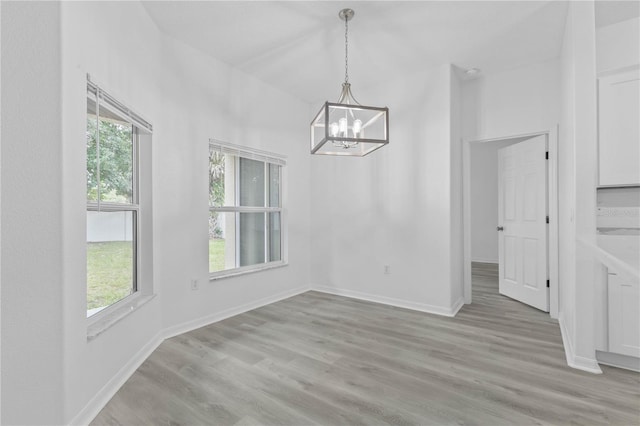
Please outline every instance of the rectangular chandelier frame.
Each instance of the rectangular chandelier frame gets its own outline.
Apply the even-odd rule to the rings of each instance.
[[[365,156],[389,143],[389,116],[387,107],[376,107],[360,105],[326,102],[311,122],[311,154],[347,156]],[[361,127],[365,130],[377,124],[375,137],[349,137],[340,135],[334,136],[330,134],[330,113],[337,110],[344,110],[352,112],[356,111],[363,112],[370,114],[367,120]],[[355,145],[349,148],[343,148],[334,144]]]

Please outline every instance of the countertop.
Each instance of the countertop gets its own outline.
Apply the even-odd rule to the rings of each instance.
[[[634,235],[595,235],[590,238],[584,237],[577,240],[591,250],[595,257],[605,265],[610,271],[633,280],[640,280],[640,236]]]

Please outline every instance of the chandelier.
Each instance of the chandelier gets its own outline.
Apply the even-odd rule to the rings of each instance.
[[[353,17],[355,13],[352,9],[344,9],[339,12],[339,18],[345,22],[345,78],[340,96],[336,103],[326,101],[311,123],[311,154],[350,156],[364,156],[387,144],[388,144],[388,108],[365,106],[359,104],[352,95],[348,71],[348,23]]]

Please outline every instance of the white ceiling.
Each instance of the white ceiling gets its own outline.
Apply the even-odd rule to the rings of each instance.
[[[142,3],[161,31],[216,58],[242,70],[307,102],[316,102],[337,98],[344,75],[344,23],[336,16],[341,8],[350,7],[357,13],[349,25],[349,74],[356,98],[359,86],[367,86],[403,73],[449,62],[463,68],[477,67],[486,73],[556,58],[560,52],[567,8],[566,1],[344,1],[203,1],[154,1]]]

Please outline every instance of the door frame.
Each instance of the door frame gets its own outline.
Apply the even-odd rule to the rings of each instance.
[[[551,130],[483,139],[463,141],[462,159],[463,197],[462,209],[463,217],[463,277],[464,299],[465,304],[472,304],[471,247],[471,192],[470,188],[471,182],[471,145],[475,144],[521,138],[528,138],[542,135],[546,136],[549,157],[547,171],[547,186],[549,224],[548,231],[548,246],[547,250],[549,278],[549,314],[553,319],[558,319],[559,293],[559,278],[558,270],[559,260],[558,237],[558,175],[557,171],[558,163],[557,159],[558,147],[558,128],[556,124]]]

